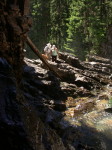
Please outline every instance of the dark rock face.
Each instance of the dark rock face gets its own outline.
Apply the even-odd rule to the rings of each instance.
[[[31,107],[27,101],[19,95],[20,100],[19,98],[17,101],[17,95],[18,93],[15,80],[13,74],[11,67],[7,62],[5,59],[0,58],[0,65],[2,69],[0,72],[0,142],[0,150],[9,148],[7,149],[18,150],[29,150],[36,149],[34,150],[40,149],[44,150],[49,149],[54,149],[56,150],[56,148],[65,150],[64,146],[61,140],[55,132],[46,125],[46,128],[38,116],[36,110],[32,108]],[[28,97],[28,95],[26,92],[26,97],[31,98],[31,96]],[[32,99],[29,100],[33,100],[33,97]]]
[[[25,62],[23,68],[23,73],[22,84],[21,89],[18,89],[11,67],[5,59],[1,58],[0,61],[0,123],[0,138],[1,140],[0,149],[5,149],[6,145],[4,144],[7,143],[8,147],[13,150],[32,150],[30,149],[39,150],[71,150],[80,147],[86,148],[86,146],[79,144],[74,143],[73,146],[72,141],[76,136],[72,136],[71,130],[65,130],[65,124],[59,124],[60,120],[63,119],[64,113],[66,109],[65,101],[67,100],[67,97],[71,97],[75,98],[79,97],[94,96],[91,92],[94,88],[101,89],[105,85],[112,82],[110,77],[112,72],[111,61],[104,60],[103,58],[97,57],[87,62],[81,62],[76,58],[67,54],[62,53],[57,63],[49,62],[54,68],[63,77],[62,81],[56,77],[55,77],[53,73],[48,70],[44,69],[45,67],[40,60],[30,60],[25,57]],[[69,129],[70,125],[66,128]],[[77,139],[74,141],[78,141],[78,136]],[[100,61],[97,60],[100,59]],[[105,67],[105,69],[102,68]]]
[[[24,130],[23,124],[21,120],[20,113],[16,98],[16,86],[15,81],[13,77],[12,70],[11,66],[9,65],[5,59],[0,58],[0,148],[1,150],[5,149],[20,150],[24,149],[27,150],[31,150],[30,146],[27,139],[27,136]]]

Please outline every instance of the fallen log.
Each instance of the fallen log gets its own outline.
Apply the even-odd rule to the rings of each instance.
[[[47,67],[48,69],[54,73],[54,76],[55,74],[58,78],[62,79],[62,78],[59,73],[57,73],[54,69],[48,62],[46,59],[44,59],[42,55],[34,44],[28,36],[27,35],[27,39],[26,42],[32,50],[41,60]]]

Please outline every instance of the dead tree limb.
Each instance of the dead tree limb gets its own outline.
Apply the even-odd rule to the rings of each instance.
[[[32,50],[41,60],[47,67],[47,68],[55,74],[58,78],[62,79],[59,73],[56,72],[53,67],[49,64],[47,60],[44,59],[42,55],[37,48],[33,43],[29,37],[27,35],[27,41],[26,42]]]

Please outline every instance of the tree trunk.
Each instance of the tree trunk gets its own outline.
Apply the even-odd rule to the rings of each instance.
[[[23,52],[25,39],[25,35],[29,29],[30,25],[31,27],[31,19],[27,16],[29,11],[28,2],[29,0],[8,0],[2,0],[4,1],[0,2],[0,57],[3,57],[12,65],[14,72],[16,78],[18,83],[19,83],[21,79],[22,69],[22,64],[24,55]]]

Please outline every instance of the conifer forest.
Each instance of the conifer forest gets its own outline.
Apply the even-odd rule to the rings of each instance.
[[[47,2],[44,0],[32,0],[31,3],[31,9],[30,7],[31,14],[33,18],[33,25],[29,34],[34,43],[36,44],[40,51],[42,51],[46,43],[50,42],[54,44],[58,47],[60,51],[64,51],[70,53],[71,53],[83,60],[87,57],[88,54],[92,54],[103,55],[103,56],[109,51],[108,48],[103,48],[104,43],[107,42],[107,35],[108,30],[112,23],[112,1],[110,0],[56,0],[47,0]],[[110,55],[109,52],[108,55]]]

